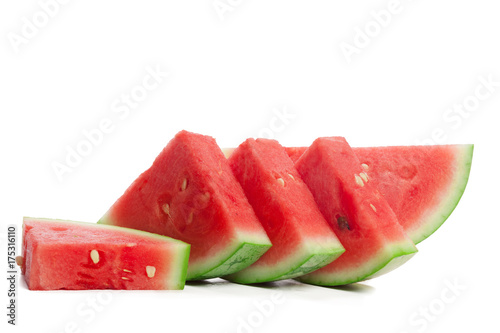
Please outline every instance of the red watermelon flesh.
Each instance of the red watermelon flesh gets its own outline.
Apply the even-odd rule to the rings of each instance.
[[[99,222],[142,230],[169,236],[192,244],[187,278],[191,280],[209,278],[230,274],[242,269],[257,260],[271,245],[269,240],[223,154],[213,138],[181,130],[169,143],[156,159],[151,167],[139,176]]]
[[[88,223],[46,219],[24,218],[23,229],[22,271],[29,289],[33,290],[82,289],[183,289],[186,276],[190,245],[167,237],[131,229]]]
[[[441,226],[454,210],[463,194],[469,178],[474,146],[469,144],[460,145],[404,146],[370,147],[353,148],[367,174],[385,198],[395,213],[399,221],[413,242],[417,244],[429,236]],[[287,152],[294,161],[298,160],[307,147],[288,147]]]
[[[296,277],[313,271],[331,262],[344,252],[344,248],[330,228],[316,205],[313,197],[306,185],[301,179],[292,161],[288,156],[284,148],[275,140],[261,139],[248,139],[236,149],[229,160],[230,166],[242,186],[249,201],[266,231],[273,245],[260,259],[248,267],[225,278],[235,282],[244,283],[258,283]]]
[[[367,173],[371,177],[398,217],[399,221],[414,242],[419,243],[437,230],[453,211],[460,199],[465,189],[469,177],[473,153],[473,145],[438,145],[434,146],[414,146],[406,147],[402,146],[369,148],[356,148],[355,152]]]
[[[286,147],[285,149],[287,153],[294,163],[298,160],[307,149],[309,147]],[[356,148],[352,147],[353,150]]]
[[[405,233],[391,208],[364,172],[358,159],[344,138],[336,137],[317,139],[304,153],[295,164],[296,168],[311,191],[320,210],[347,251],[330,264],[313,272],[298,278],[302,282],[323,285],[338,285],[356,282],[377,276],[387,272],[399,266],[413,256],[417,249]]]

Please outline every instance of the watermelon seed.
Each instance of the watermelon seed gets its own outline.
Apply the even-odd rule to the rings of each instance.
[[[169,215],[170,208],[168,203],[164,203],[166,204],[163,204],[162,209],[165,213],[165,214]]]
[[[209,201],[211,196],[209,192],[205,192],[202,197],[202,199],[206,202],[208,202]]]
[[[369,168],[370,167],[366,164],[364,163],[360,165],[362,166],[362,168],[367,171]]]
[[[123,269],[124,272],[130,273],[133,272],[127,269]]]
[[[357,175],[355,175],[355,180],[358,185],[362,187],[364,186],[364,185],[363,181],[361,177]]]
[[[278,178],[277,180],[280,185],[284,187],[285,184],[283,179],[282,178]]]
[[[25,259],[21,256],[16,256],[15,260],[17,265],[20,266],[24,265],[23,264],[23,259]]]
[[[296,179],[292,176],[294,175],[288,174],[291,179],[294,180]]]
[[[370,206],[373,210],[374,212],[378,212],[377,211],[376,207],[372,204],[370,204]]]
[[[99,261],[99,255],[98,251],[94,249],[90,252],[90,256],[92,260],[95,263],[93,264],[97,264]]]
[[[121,279],[125,280],[129,280],[129,278],[125,277],[121,277]]]
[[[192,223],[193,219],[193,214],[194,214],[192,210],[188,216],[186,223],[188,224]]]
[[[368,182],[368,177],[366,173],[362,172],[361,174],[360,172],[360,177],[365,181],[363,182]]]
[[[182,183],[181,186],[181,191],[182,191],[186,190],[187,186],[187,180],[188,179],[184,178]]]
[[[153,278],[155,276],[156,268],[153,266],[146,266],[146,271],[147,275],[149,278]]]
[[[340,229],[342,230],[346,229],[351,230],[349,225],[348,222],[347,218],[343,216],[338,216],[337,218],[337,222]]]

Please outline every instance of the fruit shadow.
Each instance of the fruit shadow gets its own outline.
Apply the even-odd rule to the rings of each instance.
[[[302,290],[305,288],[322,288],[326,289],[343,291],[348,292],[362,294],[367,294],[372,293],[376,290],[372,286],[360,283],[355,283],[346,285],[334,286],[324,286],[308,284],[304,283],[291,279],[276,281],[260,283],[245,285],[244,286],[267,289],[286,290]]]
[[[289,279],[284,280],[274,281],[268,282],[249,284],[240,284],[247,287],[249,287],[265,289],[287,290],[288,289],[296,290],[302,288],[303,284],[297,281]]]
[[[361,283],[355,283],[347,285],[335,286],[320,286],[303,283],[292,279],[261,283],[251,284],[240,284],[217,278],[216,279],[193,281],[186,281],[186,286],[193,287],[207,291],[217,289],[216,293],[227,292],[234,295],[235,289],[233,288],[238,288],[242,293],[251,295],[257,290],[270,290],[291,292],[297,295],[309,296],[314,297],[318,297],[318,292],[324,296],[336,294],[353,294],[364,295],[372,293],[377,289],[369,285]]]
[[[336,286],[320,286],[320,287],[338,290],[349,292],[360,293],[364,294],[373,293],[375,290],[375,288],[369,285],[364,284],[360,283],[354,283],[352,284]]]
[[[216,286],[228,284],[232,284],[229,281],[217,278],[213,278],[215,279],[201,280],[186,281],[186,285],[195,287],[202,286]]]

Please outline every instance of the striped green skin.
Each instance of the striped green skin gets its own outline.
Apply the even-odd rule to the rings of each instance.
[[[188,271],[187,280],[198,280],[218,277],[242,270],[256,261],[271,247],[271,243],[266,239],[252,241],[248,239],[244,240],[240,239],[233,242],[233,246],[228,246],[227,254],[223,253],[215,257],[209,258],[204,265],[200,265]],[[210,267],[210,270],[207,271],[205,267]]]
[[[299,250],[295,250],[295,253],[287,258],[278,262],[267,265],[259,265],[259,262],[233,274],[225,276],[223,278],[236,283],[247,284],[259,283],[295,278],[311,272],[315,271],[337,259],[346,250],[338,246],[340,242],[336,242],[326,239],[322,240],[318,239],[312,239]]]
[[[351,268],[333,274],[319,270],[312,273],[295,278],[299,281],[310,284],[326,286],[334,286],[350,284],[374,278],[387,273],[399,267],[405,263],[416,254],[416,249],[406,241],[398,243],[387,243],[385,247],[380,250],[370,261],[357,268]]]

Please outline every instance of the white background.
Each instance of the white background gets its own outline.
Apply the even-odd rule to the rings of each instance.
[[[21,224],[22,215],[96,221],[181,128],[214,136],[222,147],[235,146],[249,136],[272,135],[284,145],[307,145],[318,136],[343,135],[354,146],[414,144],[433,137],[436,143],[475,143],[475,155],[468,187],[459,205],[447,222],[434,235],[419,245],[419,253],[401,268],[385,276],[346,288],[313,287],[288,281],[265,287],[238,286],[218,280],[188,285],[183,292],[31,292],[20,282],[18,301],[18,327],[6,325],[7,279],[2,278],[0,324],[11,332],[201,331],[206,332],[362,332],[389,332],[498,331],[498,211],[499,161],[500,51],[498,5],[493,1],[455,1],[403,0],[382,28],[370,13],[392,8],[389,1],[300,1],[226,0],[231,8],[220,16],[211,1],[72,1],[61,5],[46,22],[39,1],[2,1],[0,5],[0,164],[1,240],[2,262],[6,261],[6,224]],[[112,128],[79,162],[59,179],[53,169],[54,162],[64,163],[69,149],[74,149],[85,140],[84,132],[97,128],[104,118],[112,122]],[[142,81],[148,75],[147,68],[160,70],[170,74],[134,108],[116,113],[122,94],[140,93]],[[465,102],[471,103],[462,116],[447,110]],[[357,46],[357,52],[346,58],[340,46]],[[496,82],[487,96],[480,77]],[[276,112],[290,114],[286,122],[275,120]],[[371,36],[364,40],[358,31],[369,27]],[[35,21],[40,27],[30,33],[26,25]],[[461,285],[455,293],[449,290],[449,283]],[[267,305],[268,311],[259,310],[255,302]],[[430,317],[426,318],[419,313],[430,307]],[[270,309],[269,303],[277,297],[281,300]],[[476,89],[483,93],[480,101],[476,96]]]

